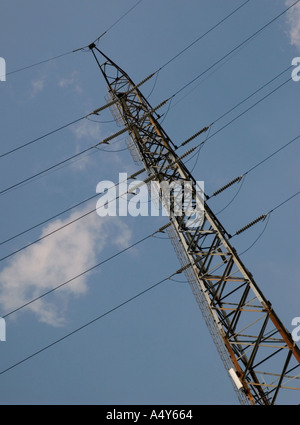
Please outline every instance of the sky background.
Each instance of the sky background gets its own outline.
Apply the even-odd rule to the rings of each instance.
[[[139,298],[5,373],[1,372],[175,272],[181,266],[166,235],[151,238],[51,294],[6,318],[7,342],[0,342],[0,404],[238,404],[238,400],[189,287],[182,275],[166,282]],[[105,103],[106,89],[105,82],[90,51],[81,50],[18,72],[14,71],[88,45],[108,29],[97,46],[127,72],[136,84],[158,69],[244,2],[240,0],[143,0],[118,23],[118,19],[138,2],[126,0],[26,0],[2,0],[0,20],[0,56],[6,60],[7,82],[0,82],[0,155],[88,114]],[[94,149],[61,167],[8,190],[12,186],[93,145],[119,130],[107,109],[100,115],[83,120],[0,159],[1,259],[96,207],[97,198],[4,244],[6,240],[96,194],[97,183],[102,180],[118,182],[119,172],[133,173],[141,168],[131,160],[124,135],[104,146],[109,152]],[[94,213],[10,257],[0,261],[0,316],[4,316],[19,306],[62,283],[155,231],[168,221],[165,217],[100,217]],[[300,55],[300,4],[294,8],[177,95],[163,110],[163,127],[176,145],[222,115],[291,65],[292,59]],[[199,155],[186,162],[196,179],[204,181],[206,194],[211,194],[299,135],[300,83],[292,82],[290,69],[249,100],[216,123],[210,134],[220,129],[264,96],[289,79],[288,83],[218,133],[205,144]],[[241,258],[289,331],[292,319],[300,316],[299,261],[299,196],[273,212],[262,236]],[[157,77],[140,88],[153,107],[171,96],[279,14],[292,2],[283,0],[250,0],[244,7],[160,71]],[[231,203],[217,218],[231,234],[299,191],[299,139],[247,175],[235,200],[239,184],[208,202],[215,214]],[[231,241],[239,253],[246,251],[261,233],[266,223],[260,223]],[[281,394],[281,404],[299,404],[299,392]]]

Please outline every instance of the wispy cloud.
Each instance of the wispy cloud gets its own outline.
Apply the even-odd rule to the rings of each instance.
[[[101,124],[87,119],[85,119],[70,128],[72,132],[78,140],[82,140],[82,139],[95,141],[100,141],[101,139]]]
[[[44,74],[43,76],[31,82],[31,90],[30,94],[31,98],[33,98],[37,96],[40,92],[42,92],[45,86],[45,83],[46,77]]]
[[[82,142],[89,142],[88,145],[85,143],[85,148],[91,145],[95,144],[101,140],[101,123],[93,122],[86,119],[81,121],[75,125],[70,128],[71,131],[77,140],[76,145],[76,154],[83,150]],[[85,171],[92,163],[92,156],[93,150],[84,155],[80,157],[72,163],[72,167],[74,171]]]
[[[287,15],[287,20],[289,27],[289,33],[290,41],[291,45],[292,45],[296,47],[300,50],[300,3],[298,3],[291,9],[290,10]],[[286,6],[291,6],[296,1],[292,0],[286,0],[285,2]]]
[[[69,77],[65,78],[61,78],[58,82],[58,86],[62,88],[72,87],[74,90],[76,92],[80,94],[84,91],[83,90],[79,83],[79,75],[77,71],[73,71]]]
[[[16,255],[9,264],[0,272],[0,302],[3,312],[9,312],[62,283],[67,281],[97,263],[98,254],[102,251],[103,247],[114,244],[120,247],[128,246],[131,236],[131,230],[117,217],[111,217],[101,218],[94,212],[87,217],[79,220]],[[45,297],[31,304],[26,308],[35,313],[39,321],[55,326],[61,326],[65,323],[67,306],[70,298],[84,295],[88,289],[87,281],[89,274],[85,275],[73,281],[51,295],[51,301]],[[92,210],[95,204],[85,209],[73,214],[65,220],[57,220],[43,229],[41,237],[73,220],[87,212]]]

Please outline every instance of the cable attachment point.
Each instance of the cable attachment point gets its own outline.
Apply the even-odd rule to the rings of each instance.
[[[241,181],[243,177],[243,175],[234,179],[230,182],[215,192],[214,193],[214,194],[209,197],[208,198],[208,199],[218,195],[219,194],[234,184]]]
[[[269,214],[264,214],[266,215],[263,215],[259,217],[253,221],[236,232],[235,235],[238,235],[243,232],[257,223],[261,221],[264,221],[268,215]]]
[[[176,271],[173,275],[181,274],[183,272],[190,267],[191,267],[191,264],[189,263],[187,264],[181,268]]]
[[[170,222],[160,228],[158,229],[156,233],[165,233],[165,231],[171,224]]]
[[[205,127],[183,142],[180,146],[182,147],[184,146],[190,142],[204,132],[206,132],[211,126],[212,125]]]

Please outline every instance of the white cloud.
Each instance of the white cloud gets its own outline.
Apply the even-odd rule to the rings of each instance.
[[[101,124],[87,119],[84,119],[75,125],[71,127],[71,130],[76,137],[78,140],[85,139],[96,141],[100,141],[101,139]]]
[[[45,84],[46,76],[43,76],[38,79],[33,81],[32,80],[31,87],[31,91],[30,95],[32,99],[33,98],[37,96],[37,94],[41,92],[44,88]]]
[[[90,142],[87,146],[95,144],[101,140],[101,124],[90,121],[85,119],[70,128],[71,131],[75,136],[77,140],[75,154],[76,154],[82,151],[87,147],[86,142],[83,148],[81,141],[85,141]],[[90,151],[85,154],[79,157],[72,162],[72,167],[74,171],[83,171],[87,169],[87,167],[91,165],[93,151]]]
[[[63,88],[72,87],[73,87],[74,91],[81,94],[83,91],[83,90],[78,81],[79,79],[78,73],[77,71],[73,71],[71,75],[67,78],[61,78],[58,83],[59,87]]]
[[[300,52],[300,2],[293,7],[293,8],[289,10],[287,17],[287,21],[289,26],[289,31],[290,43],[294,46],[296,46],[299,50]],[[286,6],[291,6],[294,2],[295,4],[295,0],[286,0],[285,2]]]
[[[100,218],[95,212],[33,245],[15,256],[9,264],[0,272],[0,303],[2,307],[2,311],[9,312],[51,289],[81,273],[97,263],[99,252],[110,243],[122,248],[128,246],[131,235],[129,228],[117,217]],[[31,304],[25,308],[34,312],[39,321],[55,326],[60,326],[64,324],[66,319],[65,315],[69,298],[84,295],[88,289],[87,282],[90,272],[73,281],[52,293],[50,301],[47,296]],[[65,220],[57,220],[43,229],[41,237],[45,235],[93,209],[97,205],[91,205],[85,209],[73,214]]]

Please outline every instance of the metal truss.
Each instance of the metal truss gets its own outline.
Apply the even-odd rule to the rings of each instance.
[[[182,161],[184,155],[178,156],[176,152],[177,148],[165,132],[159,122],[158,108],[153,109],[137,87],[124,71],[92,44],[90,48],[107,83],[110,100],[114,107],[116,119],[126,127],[131,139],[130,148],[134,153],[134,158],[143,163],[149,181],[159,182],[158,193],[163,182],[180,182],[183,186],[187,181],[191,184],[193,199],[188,201],[194,208],[186,210],[180,215],[175,213],[175,206],[180,201],[182,206],[186,202],[180,191],[173,191],[169,207],[169,218],[172,224],[169,228],[169,235],[191,288],[215,343],[241,404],[262,405],[272,405],[277,401],[279,393],[285,389],[300,389],[299,369],[300,361],[300,350],[276,314],[271,304],[264,296],[262,292],[230,243],[230,236],[199,193],[197,183]],[[98,58],[99,52],[106,61],[101,65]]]

